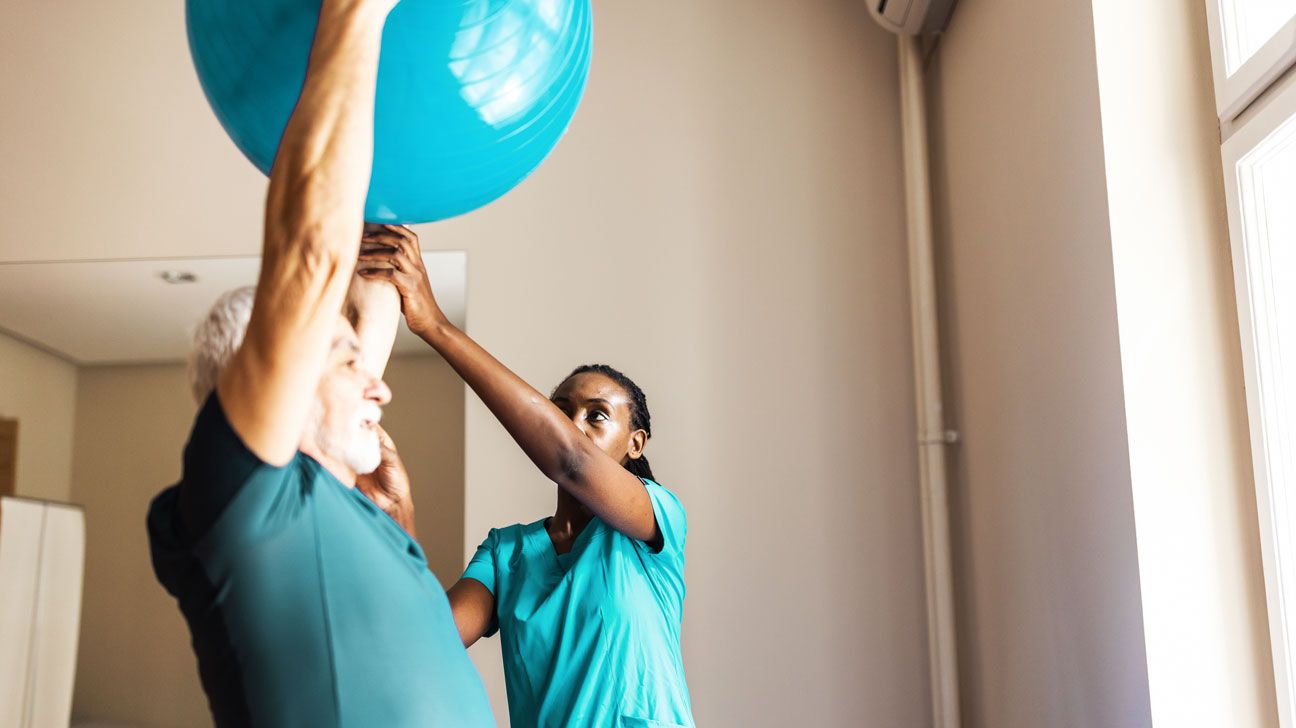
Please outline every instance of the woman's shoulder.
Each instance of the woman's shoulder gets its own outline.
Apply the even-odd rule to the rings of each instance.
[[[683,507],[679,497],[675,491],[651,479],[641,477],[640,479],[644,484],[651,498],[655,501],[667,501],[675,507],[682,509]]]
[[[640,476],[639,478],[648,489],[658,489],[666,491],[674,495],[673,489],[668,487],[653,479]]]
[[[658,527],[667,541],[676,540],[682,545],[688,527],[688,521],[684,505],[674,491],[667,488],[650,479],[642,478],[652,504]]]
[[[544,530],[544,518],[530,523],[515,523],[510,525],[490,528],[482,545],[496,551],[503,549],[511,549],[520,548],[528,536],[538,529]]]

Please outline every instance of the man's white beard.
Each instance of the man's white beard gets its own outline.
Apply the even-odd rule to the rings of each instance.
[[[371,402],[364,402],[357,410],[344,433],[338,434],[328,432],[323,425],[323,407],[317,400],[312,415],[316,444],[325,455],[341,462],[358,474],[368,474],[376,470],[381,462],[381,448],[378,433],[364,423],[369,422],[378,423],[382,415],[381,407]]]

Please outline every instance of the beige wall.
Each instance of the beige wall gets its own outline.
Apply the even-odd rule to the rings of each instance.
[[[150,498],[178,478],[180,456],[194,413],[182,365],[82,368],[77,393],[76,442],[73,463],[73,498],[85,506],[87,527],[85,585],[74,713],[76,717],[116,720],[143,727],[176,728],[211,724],[185,625],[174,601],[154,579],[149,560],[144,520]],[[384,418],[414,481],[420,539],[438,576],[445,579],[458,573],[462,544],[463,390],[453,372],[436,357],[393,359],[387,377],[395,394]]]
[[[964,704],[968,726],[1104,725],[1273,726],[1276,722],[1220,170],[1203,10],[1201,4],[984,0],[962,4],[936,56],[931,86],[952,411],[965,440],[956,457],[955,513]]]
[[[0,333],[0,417],[19,419],[16,477],[16,495],[67,502],[71,497],[72,438],[78,370],[71,363]]]
[[[1070,0],[977,0],[961,3],[936,57],[930,90],[950,400],[953,421],[964,437],[953,459],[956,484],[953,493],[963,699],[967,728],[1037,728],[1041,726],[1148,727],[1151,719],[1120,346],[1091,5]]]
[[[384,377],[393,390],[393,400],[384,410],[383,425],[393,439],[410,475],[416,506],[416,530],[431,567],[443,584],[449,586],[457,580],[463,566],[464,510],[464,418],[465,388],[461,380],[438,356],[392,358]]]
[[[426,246],[469,250],[471,333],[543,390],[577,363],[602,359],[624,368],[648,390],[658,433],[649,451],[662,482],[680,492],[691,519],[684,651],[701,726],[923,726],[928,719],[893,40],[874,27],[859,0],[664,0],[598,5],[595,65],[585,106],[555,156],[513,194],[475,214],[422,230]],[[1147,725],[1151,720],[1271,726],[1263,628],[1252,610],[1258,586],[1234,357],[1229,354],[1228,288],[1217,189],[1186,182],[1138,208],[1159,174],[1214,174],[1204,70],[1195,85],[1172,73],[1203,62],[1199,20],[1180,3],[1141,3],[1141,21],[1127,19],[1129,4],[1098,0],[1098,31],[1090,4],[1059,0],[963,0],[933,64],[931,98],[951,419],[965,435],[953,461],[963,699],[969,728]],[[15,222],[0,239],[0,260],[27,259],[44,219],[99,233],[46,239],[41,258],[255,254],[265,181],[235,153],[204,104],[185,55],[182,4],[65,4],[4,0],[0,36],[30,74],[0,74],[0,87],[27,102],[0,114],[14,162],[59,183],[0,178],[0,206]],[[174,477],[191,413],[178,366],[83,370],[0,337],[0,415],[21,418],[20,493],[85,501],[90,529],[77,713],[159,726],[205,725],[206,716],[182,619],[149,572],[142,521],[148,498]],[[418,483],[467,481],[467,491],[420,497],[419,525],[441,579],[449,580],[490,526],[546,515],[555,496],[486,411],[432,361],[392,363],[397,398],[387,416]],[[497,642],[473,648],[501,717],[505,711]],[[399,435],[450,400],[446,420],[411,441]],[[1149,97],[1175,112],[1120,131]],[[1138,75],[1116,58],[1137,50],[1161,59]],[[1181,554],[1215,562],[1205,571],[1159,569]],[[1165,300],[1140,295],[1171,261]],[[1174,370],[1163,357],[1172,350],[1192,354],[1193,371]],[[1129,162],[1137,150],[1161,153],[1160,167]],[[94,133],[84,133],[74,109],[93,109]],[[1147,458],[1148,442],[1183,459]]]
[[[575,364],[596,360],[614,363],[639,381],[650,398],[656,435],[648,451],[661,482],[679,492],[690,519],[683,648],[699,726],[923,726],[928,720],[920,547],[895,83],[895,44],[854,0],[669,2],[598,5],[595,62],[588,95],[568,138],[535,177],[481,214],[425,229],[424,240],[469,249],[469,331],[524,377],[547,391]],[[467,412],[467,547],[474,548],[490,527],[552,514],[555,493],[472,396]],[[485,640],[472,651],[504,716],[497,640]]]
[[[470,331],[529,380],[546,389],[583,360],[609,360],[638,379],[652,400],[657,436],[649,451],[662,480],[680,493],[691,519],[683,650],[701,726],[921,726],[928,720],[924,628],[893,39],[875,26],[859,0],[663,0],[652,3],[598,3],[590,91],[570,133],[545,165],[512,194],[475,214],[421,230],[426,248],[468,249]],[[185,52],[182,3],[53,4],[30,0],[3,0],[10,52],[32,73],[4,75],[0,86],[29,101],[22,113],[0,114],[11,138],[51,140],[14,149],[15,159],[67,184],[0,185],[0,205],[16,221],[52,218],[103,234],[62,236],[50,243],[49,258],[240,255],[257,253],[264,182],[235,152],[202,100]],[[122,522],[91,517],[85,669],[114,680],[83,680],[78,709],[156,704],[156,724],[191,724],[196,697],[188,645],[178,616],[148,573],[141,519],[148,495],[173,478],[189,409],[180,401],[159,404],[177,424],[155,429],[131,422],[150,447],[133,461],[99,446],[77,456],[78,494],[108,471],[124,495],[99,494],[98,508],[121,508]],[[467,412],[463,546],[473,548],[492,525],[539,518],[552,509],[555,494],[473,398]],[[132,633],[98,611],[110,589],[159,625],[147,634]],[[497,642],[473,649],[502,716],[504,708]],[[0,260],[31,257],[22,225],[0,236]],[[124,438],[101,410],[81,426]],[[67,133],[82,126],[72,109],[93,109],[93,133]],[[113,179],[114,196],[102,196],[103,179]]]
[[[1107,182],[1150,686],[1154,723],[1179,728],[1276,728],[1278,721],[1264,592],[1220,154],[1205,14],[1202,3],[1131,3],[1120,0],[1094,0],[1094,15]]]

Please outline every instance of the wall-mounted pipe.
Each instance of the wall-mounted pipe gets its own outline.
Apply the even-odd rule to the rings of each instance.
[[[959,693],[945,448],[957,439],[944,425],[933,248],[933,229],[923,59],[920,37],[902,34],[898,39],[904,168],[917,423],[932,711],[934,728],[958,728],[960,724]]]

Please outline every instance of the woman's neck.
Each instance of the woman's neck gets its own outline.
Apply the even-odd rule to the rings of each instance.
[[[573,540],[588,524],[593,517],[592,512],[578,500],[559,487],[555,514],[545,526],[557,544],[559,539],[564,540]]]

